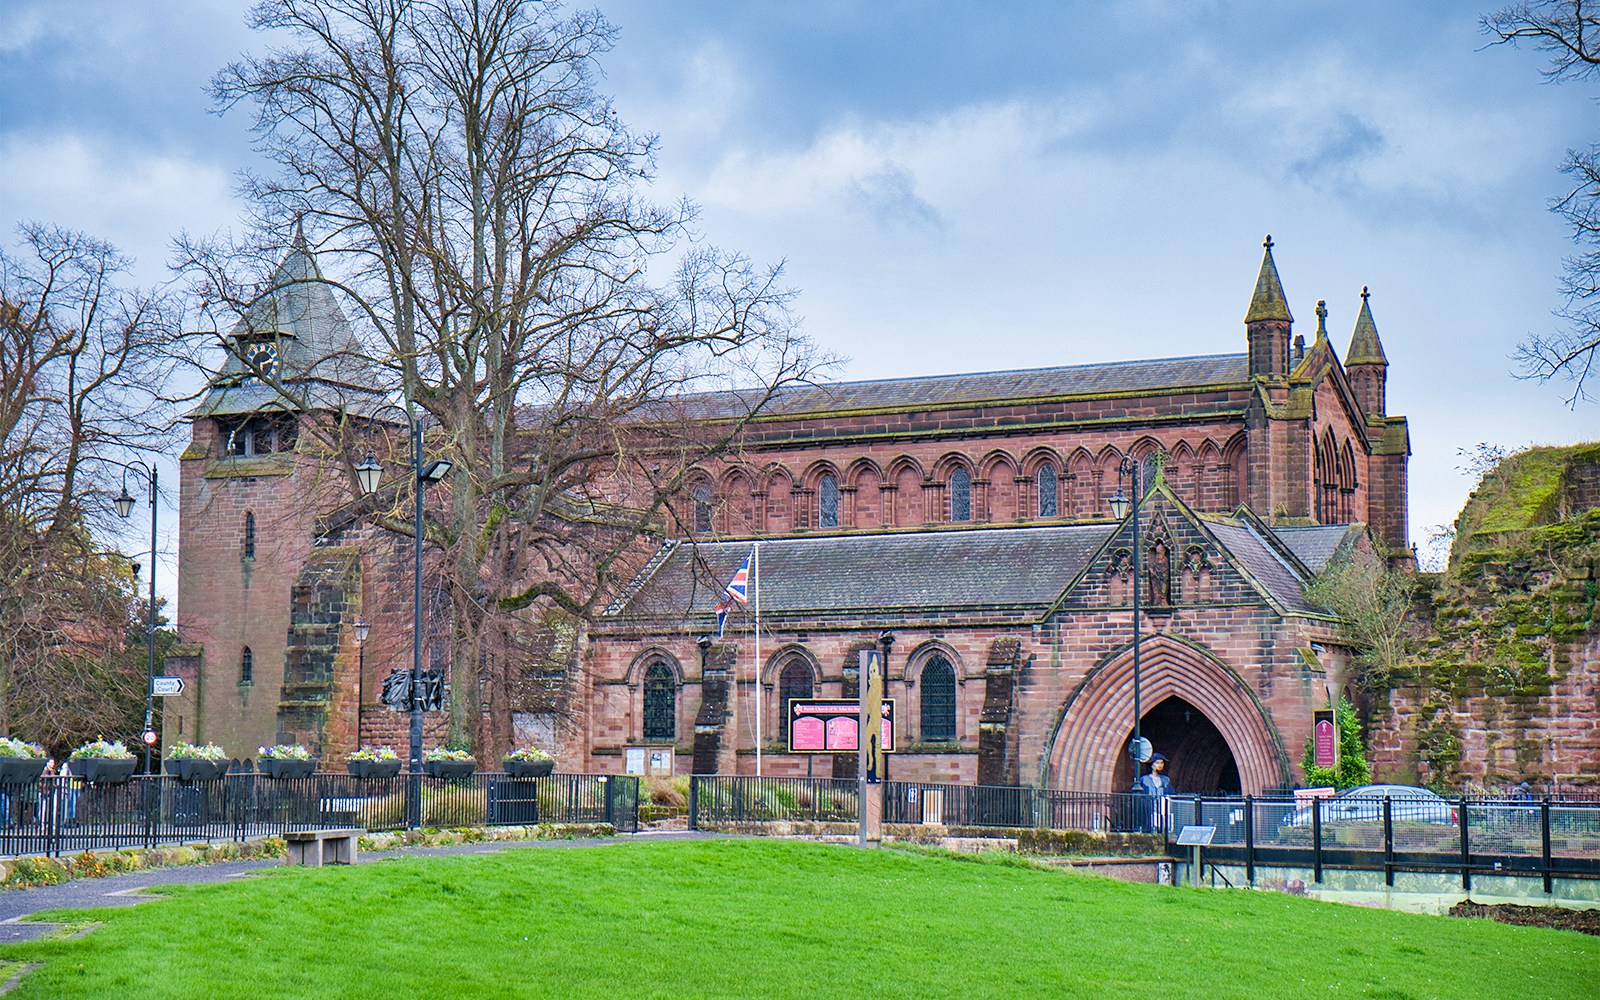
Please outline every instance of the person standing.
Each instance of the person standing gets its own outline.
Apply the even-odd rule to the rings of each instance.
[[[1165,831],[1167,798],[1173,794],[1173,785],[1170,778],[1165,774],[1167,759],[1162,753],[1155,753],[1150,760],[1151,771],[1139,778],[1140,790],[1149,797],[1149,816],[1146,826],[1146,832]]]

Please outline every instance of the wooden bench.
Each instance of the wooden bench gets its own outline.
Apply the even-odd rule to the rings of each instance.
[[[288,850],[285,864],[317,867],[326,864],[356,864],[358,838],[364,831],[357,828],[288,831],[284,835]]]

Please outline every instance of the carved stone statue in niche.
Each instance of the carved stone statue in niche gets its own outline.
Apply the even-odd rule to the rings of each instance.
[[[1166,606],[1171,604],[1171,571],[1169,550],[1164,541],[1158,540],[1150,547],[1148,557],[1148,600],[1151,606]]]

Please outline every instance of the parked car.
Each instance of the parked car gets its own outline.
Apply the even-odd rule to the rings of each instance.
[[[1346,790],[1322,802],[1322,820],[1323,824],[1381,822],[1383,817],[1383,799],[1389,799],[1393,822],[1453,824],[1458,822],[1457,809],[1446,800],[1428,789],[1414,786],[1384,784],[1360,786]],[[1280,825],[1294,827],[1312,825],[1312,805],[1298,807],[1283,818]]]

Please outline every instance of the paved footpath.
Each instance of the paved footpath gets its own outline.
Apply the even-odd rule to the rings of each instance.
[[[22,920],[28,915],[47,910],[132,905],[157,898],[139,891],[160,885],[216,883],[249,876],[262,870],[286,867],[282,859],[272,858],[148,869],[98,878],[75,879],[55,885],[21,889],[0,890],[0,943],[38,939],[60,925]],[[717,835],[679,831],[646,832],[637,835],[602,839],[574,840],[502,841],[432,847],[412,847],[363,853],[362,863],[403,855],[483,854],[506,849],[599,846],[639,840],[680,839],[703,839]]]

